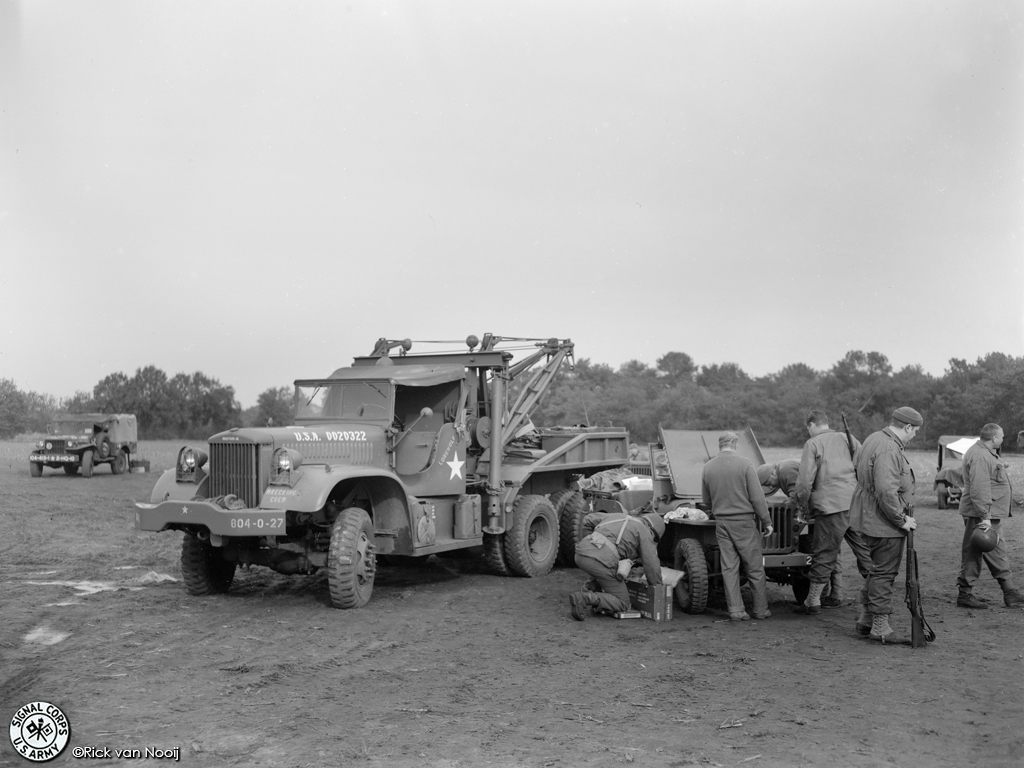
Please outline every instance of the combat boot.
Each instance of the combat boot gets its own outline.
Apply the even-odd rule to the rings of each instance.
[[[821,603],[822,607],[829,608],[840,607],[844,604],[842,598],[831,595],[822,598]]]
[[[869,639],[881,642],[883,644],[906,644],[909,639],[896,633],[889,625],[887,615],[873,615],[872,624],[869,635]]]
[[[1005,590],[1004,591],[1004,605],[1008,608],[1024,608],[1024,594],[1014,588],[1010,588]]]
[[[586,617],[586,609],[596,607],[599,603],[597,597],[591,592],[579,592],[570,594],[570,600],[571,614],[573,618],[579,621],[584,621]]]
[[[988,605],[974,596],[971,591],[964,590],[960,590],[956,603],[958,607],[962,607],[970,609],[987,609]]]
[[[855,630],[858,636],[866,637],[870,634],[872,626],[872,615],[862,608],[860,615],[855,625]]]

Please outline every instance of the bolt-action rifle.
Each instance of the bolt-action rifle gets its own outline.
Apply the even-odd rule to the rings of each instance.
[[[922,647],[935,640],[935,633],[928,624],[924,617],[918,578],[918,565],[912,530],[907,532],[906,543],[907,551],[906,574],[906,603],[911,614],[911,647],[916,648]],[[912,513],[912,508],[907,512]]]
[[[854,461],[855,457],[855,450],[852,437],[849,428],[845,412],[841,412],[844,429],[846,435],[849,453],[850,453],[851,461]],[[856,466],[855,471],[856,473]]]

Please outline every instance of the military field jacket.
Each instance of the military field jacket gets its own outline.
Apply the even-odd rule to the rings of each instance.
[[[584,538],[577,546],[577,553],[593,557],[599,561],[614,568],[619,560],[628,558],[634,562],[641,562],[648,582],[652,585],[662,585],[661,566],[653,536],[647,524],[639,517],[626,515],[622,513],[590,513],[584,517],[582,532]],[[609,541],[610,546],[615,547],[617,551],[613,562],[605,560],[601,552],[591,552],[593,548],[586,545],[587,537],[596,530]]]
[[[825,515],[849,510],[853,493],[857,483],[849,444],[845,435],[829,429],[813,437],[805,443],[801,457],[799,474],[796,484],[796,498],[802,509],[811,509]],[[852,438],[854,452],[860,447],[860,442]]]
[[[758,480],[756,470],[751,462],[733,451],[722,451],[704,465],[702,476],[702,502],[709,507],[715,520],[741,520],[757,518],[764,527],[771,522],[763,490]]]
[[[907,510],[913,506],[915,482],[913,470],[905,454],[903,442],[887,428],[869,436],[857,452],[856,459],[857,484],[851,499],[850,516],[850,526],[865,535],[881,538],[894,538],[906,535],[901,526],[906,522]]]
[[[1012,516],[1011,507],[1012,489],[1007,471],[993,450],[984,445],[979,441],[970,447],[964,455],[962,470],[964,485],[959,508],[960,514],[965,517],[976,517],[986,519],[997,519]]]

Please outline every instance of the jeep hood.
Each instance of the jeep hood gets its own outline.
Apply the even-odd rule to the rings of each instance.
[[[718,438],[727,431],[732,431],[740,437],[736,452],[751,461],[755,468],[766,463],[753,432],[749,427],[742,430],[697,431],[693,430],[665,430],[659,424],[659,433],[668,463],[667,469],[672,481],[675,497],[700,497],[702,493],[701,481],[704,464],[719,453],[718,446]]]

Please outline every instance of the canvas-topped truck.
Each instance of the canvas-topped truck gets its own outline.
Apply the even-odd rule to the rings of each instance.
[[[283,574],[312,574],[326,570],[331,603],[338,608],[360,608],[371,598],[378,557],[417,557],[477,547],[491,568],[500,575],[541,576],[550,571],[559,553],[571,549],[586,507],[574,481],[628,462],[628,436],[624,429],[577,426],[536,428],[530,418],[564,361],[573,359],[571,340],[515,339],[488,334],[482,340],[470,335],[463,350],[414,353],[412,341],[380,339],[371,353],[323,378],[296,380],[293,425],[233,429],[210,436],[206,450],[186,445],[178,453],[176,467],[160,476],[148,503],[136,503],[136,526],[140,531],[184,531],[181,564],[186,590],[197,595],[228,591],[238,566],[265,566]],[[529,352],[513,364],[516,350]]]
[[[112,474],[123,474],[131,468],[131,459],[138,451],[136,415],[132,414],[90,414],[69,414],[56,417],[47,427],[47,436],[39,441],[29,457],[31,477],[42,477],[44,466],[62,470],[70,477],[81,471],[83,477],[91,478],[96,465],[109,464]]]

